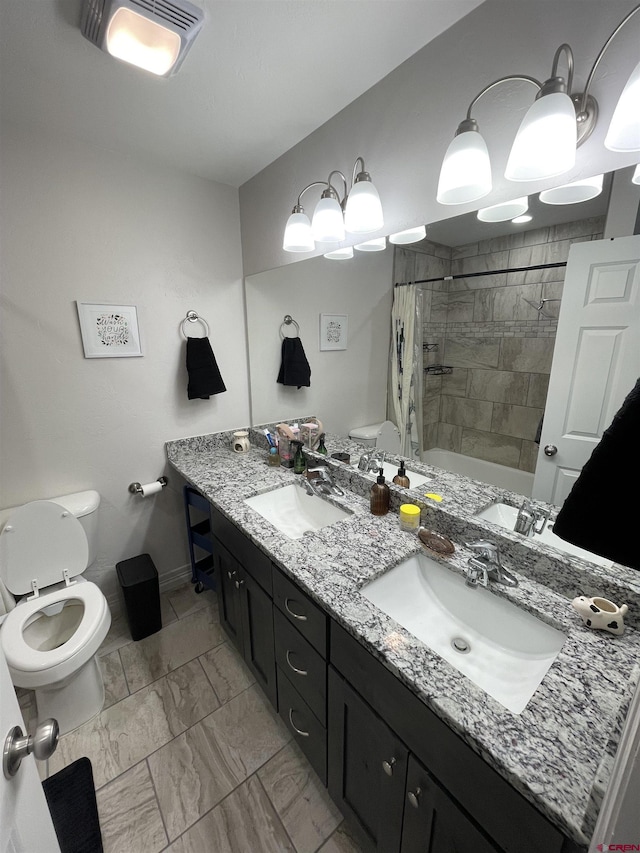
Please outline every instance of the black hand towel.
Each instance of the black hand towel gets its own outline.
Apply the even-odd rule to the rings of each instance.
[[[287,386],[296,386],[299,388],[303,386],[310,387],[310,380],[311,370],[304,351],[302,343],[299,337],[285,337],[282,342],[282,359],[277,382]]]
[[[637,503],[632,497],[640,481],[640,383],[639,379],[592,453],[567,498],[553,527],[553,532],[569,542],[618,563],[640,570],[640,550],[637,531],[638,520]]]
[[[208,338],[189,337],[187,341],[186,356],[186,363],[188,374],[188,399],[208,399],[212,394],[216,394],[226,391],[219,369]]]

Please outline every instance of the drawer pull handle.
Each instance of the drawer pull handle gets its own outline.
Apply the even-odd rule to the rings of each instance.
[[[296,667],[292,664],[290,659],[291,651],[287,649],[286,654],[286,659],[287,663],[291,669],[293,671],[297,674],[303,676],[308,676],[308,671],[300,669]]]
[[[285,598],[284,604],[286,609],[288,613],[296,619],[302,621],[307,621],[307,616],[295,613],[289,606],[289,601],[292,599]]]
[[[419,808],[419,799],[422,793],[421,787],[416,787],[415,792],[413,791],[408,792],[407,796],[410,804],[415,808]]]
[[[239,589],[244,584],[244,580],[236,580],[235,583],[236,588]]]
[[[383,760],[382,765],[383,769],[386,774],[391,777],[393,774],[393,770],[396,760],[393,756],[389,761]]]
[[[293,728],[295,732],[304,737],[309,737],[310,733],[304,731],[297,728],[293,721],[292,714],[294,709],[290,708],[289,711],[289,717],[290,723]]]
[[[227,573],[229,579],[232,580],[236,573],[237,572],[233,571],[228,570]]]

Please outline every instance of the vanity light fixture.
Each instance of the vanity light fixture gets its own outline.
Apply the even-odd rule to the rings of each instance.
[[[511,219],[512,223],[517,224],[524,224],[533,220],[533,216],[529,214],[524,214]]]
[[[605,52],[619,31],[640,8],[639,4],[628,14],[608,38],[595,60],[582,93],[572,93],[574,58],[570,45],[562,44],[555,53],[550,78],[543,83],[528,75],[509,75],[494,81],[480,91],[470,103],[465,120],[459,125],[454,139],[448,148],[441,169],[436,200],[443,204],[460,204],[473,202],[491,192],[491,171],[488,150],[472,111],[479,99],[498,85],[508,81],[521,81],[534,85],[538,91],[534,102],[525,115],[513,144],[505,172],[505,178],[515,181],[534,181],[556,176],[570,170],[574,166],[576,148],[591,135],[598,119],[598,106],[590,91],[595,72]],[[604,146],[615,151],[640,151],[640,123],[638,119],[638,101],[640,97],[640,64],[638,64],[625,86],[613,115]],[[559,59],[564,52],[566,57],[567,80],[558,74]]]
[[[636,167],[631,180],[633,184],[640,185],[640,162]]]
[[[81,32],[89,41],[116,58],[160,76],[169,77],[177,72],[204,22],[204,11],[186,0],[84,0],[80,25]]]
[[[378,237],[354,246],[355,249],[362,252],[373,252],[384,251],[386,248],[386,237]]]
[[[396,245],[405,245],[414,243],[426,238],[426,226],[422,225],[389,235],[389,242]]]
[[[596,197],[602,193],[604,175],[600,174],[589,178],[582,179],[557,187],[542,191],[539,195],[540,201],[546,204],[557,205],[573,204],[587,201]]]
[[[500,203],[486,208],[480,209],[477,213],[477,218],[481,221],[490,223],[495,222],[508,221],[525,214],[528,209],[528,197],[524,196],[510,201]]]
[[[348,260],[354,257],[353,247],[349,246],[347,247],[341,248],[324,254],[324,258],[332,260]]]
[[[378,192],[372,182],[362,157],[358,157],[354,164],[350,190],[345,176],[338,170],[333,170],[326,181],[314,181],[302,189],[286,225],[283,243],[283,250],[293,252],[309,252],[314,250],[316,243],[332,244],[342,242],[345,238],[345,231],[355,234],[366,234],[381,230],[384,224],[382,208]],[[317,185],[324,187],[311,222],[305,213],[301,203],[303,194]],[[342,200],[332,181],[335,174],[343,181],[343,195]]]

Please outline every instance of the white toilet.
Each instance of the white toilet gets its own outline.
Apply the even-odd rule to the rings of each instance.
[[[387,420],[386,421],[359,427],[352,429],[349,433],[349,438],[363,445],[367,446],[376,447],[389,453],[397,455],[401,454],[401,447],[399,431],[391,421]]]
[[[61,733],[70,731],[88,720],[101,710],[104,700],[104,688],[96,654],[110,627],[111,617],[106,599],[98,586],[80,576],[95,559],[97,543],[97,519],[100,496],[96,491],[86,491],[43,501],[37,501],[0,513],[0,552],[0,579],[15,598],[22,597],[0,625],[0,644],[5,655],[14,685],[34,690],[39,720],[53,717],[58,721]]]

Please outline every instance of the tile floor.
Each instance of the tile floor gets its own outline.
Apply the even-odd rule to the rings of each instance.
[[[85,754],[92,761],[105,853],[285,853],[362,853],[329,796],[220,627],[215,594],[209,591],[196,595],[190,582],[162,596],[163,630],[143,640],[132,643],[124,616],[115,617],[100,654],[106,696],[102,712],[80,728],[63,736],[47,770],[52,774]],[[20,698],[27,727],[34,716],[33,694],[23,691]]]

